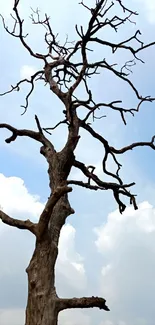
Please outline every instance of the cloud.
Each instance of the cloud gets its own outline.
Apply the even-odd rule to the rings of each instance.
[[[86,287],[86,277],[85,270],[83,262],[83,259],[80,254],[77,253],[75,247],[75,237],[76,231],[74,227],[69,224],[63,227],[60,238],[59,243],[59,257],[58,255],[57,269],[58,273],[57,280],[59,286],[59,279],[61,275],[66,282],[67,280],[67,285],[71,285],[72,288],[78,292],[85,289]],[[65,293],[64,291],[63,296]]]
[[[18,177],[6,177],[2,174],[0,174],[0,205],[5,212],[17,218],[22,218],[26,219],[28,218],[37,219],[40,214],[43,210],[44,204],[40,202],[40,198],[38,196],[30,194],[27,189],[22,179]]]
[[[9,309],[11,310],[5,309],[0,309],[0,324],[5,325],[19,325],[24,324],[24,316],[25,312],[24,309]]]
[[[90,325],[90,317],[79,310],[73,310],[71,311],[66,312],[61,312],[59,315],[59,324],[62,325]],[[5,325],[20,325],[24,324],[25,314],[25,310],[21,308],[22,309],[9,309],[11,310],[5,309],[0,309],[0,324]],[[107,325],[111,325],[109,324],[104,324]]]
[[[27,266],[32,255],[34,244],[34,236],[28,232],[15,229],[5,225],[0,220],[0,241],[4,244],[0,246],[0,262],[1,266],[0,271],[0,283],[1,287],[0,294],[0,324],[7,325],[22,325],[24,317],[24,308],[26,303],[27,289],[27,279],[25,269]],[[73,226],[66,224],[63,228],[61,233],[59,247],[59,255],[57,265],[57,277],[58,287],[62,287],[64,296],[67,296],[73,293],[79,295],[86,286],[86,277],[83,258],[76,250],[75,241],[76,232]],[[0,204],[4,211],[14,217],[17,217],[23,219],[27,218],[36,219],[42,211],[44,204],[40,202],[40,198],[38,196],[30,194],[26,187],[23,180],[17,177],[7,177],[0,173]],[[72,324],[73,318],[72,314],[62,314],[63,324],[67,322],[67,318]],[[79,312],[78,317],[84,320],[80,324],[88,324],[88,317]]]
[[[31,76],[37,71],[33,66],[27,65],[23,65],[20,70],[20,78],[23,79],[25,78],[30,79]]]
[[[143,6],[144,12],[147,17],[147,18],[150,24],[151,22],[152,24],[155,23],[155,1],[153,0],[136,0],[139,4]]]
[[[4,15],[6,19],[10,18],[10,13],[12,10],[14,1],[12,0],[8,0],[4,2],[3,1],[3,6],[1,6],[0,10],[2,15]]]
[[[131,325],[131,322],[118,321],[116,322],[114,321],[107,320],[102,322],[98,325]],[[140,318],[141,319],[137,319],[135,320],[137,321],[133,322],[132,323],[132,325],[143,325],[147,325],[147,323],[144,319]],[[152,325],[154,324],[152,323],[151,323]]]
[[[96,243],[95,243],[99,253],[103,254],[103,264],[100,279],[101,293],[107,300],[107,302],[111,310],[111,315],[105,321],[109,321],[109,325],[123,324],[128,325],[132,324],[137,325],[142,324],[153,325],[154,319],[154,303],[155,285],[154,281],[155,265],[155,209],[148,202],[144,202],[139,205],[139,210],[135,211],[129,207],[126,210],[121,216],[117,210],[108,215],[107,223],[95,229],[97,237]],[[102,325],[106,325],[104,321]]]
[[[90,316],[89,316],[83,312],[79,310],[71,310],[69,311],[61,312],[59,316],[59,325],[90,325],[91,323],[91,321]]]

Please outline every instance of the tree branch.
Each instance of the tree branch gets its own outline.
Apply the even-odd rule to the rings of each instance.
[[[43,128],[44,131],[51,135],[52,133],[49,131],[55,130],[59,125],[63,124],[67,124],[67,119],[65,119],[59,122],[53,127],[49,127]]]
[[[136,208],[137,210],[137,205],[136,203],[135,196],[126,189],[132,186],[136,184],[135,183],[125,184],[124,185],[122,181],[119,183],[121,184],[109,182],[103,182],[94,172],[95,167],[91,166],[90,166],[86,167],[83,163],[76,160],[75,160],[73,166],[81,170],[83,173],[88,179],[88,184],[90,184],[90,180],[94,181],[98,186],[103,188],[103,190],[109,190],[109,189],[113,191],[113,194],[115,199],[118,204],[120,213],[121,213],[125,210],[126,206],[121,200],[120,197],[121,194],[129,198],[130,198],[130,204],[133,204],[135,210]],[[89,169],[91,167],[92,170],[90,172]],[[107,172],[107,174],[114,175],[112,174]]]
[[[40,128],[39,127],[39,132],[34,131],[25,129],[18,129],[10,125],[5,123],[1,123],[0,125],[0,129],[3,128],[4,128],[12,132],[12,135],[4,141],[7,143],[12,143],[10,142],[15,141],[18,136],[25,136],[33,139],[43,144],[43,146],[48,147],[52,150],[53,154],[55,152],[53,144],[46,138]],[[39,125],[39,121],[37,116],[35,116],[36,124],[37,122],[37,128]]]
[[[4,223],[10,226],[15,227],[21,229],[29,230],[31,232],[35,235],[37,235],[37,224],[32,222],[29,220],[24,221],[16,219],[13,218],[4,213],[1,209],[0,212],[0,218],[2,221]]]
[[[29,98],[31,95],[33,91],[35,86],[34,83],[36,81],[39,79],[42,79],[43,73],[44,75],[44,70],[40,70],[38,71],[30,77],[30,80],[26,79],[26,78],[21,80],[14,86],[11,85],[11,89],[5,92],[1,93],[0,92],[0,96],[3,96],[10,93],[14,91],[19,91],[20,89],[20,85],[26,82],[30,84],[31,86],[30,90],[27,94],[25,100],[25,105],[22,105],[20,106],[24,108],[24,113],[23,111],[22,116],[26,111],[28,107],[29,103]],[[36,78],[37,76],[37,80]]]
[[[40,140],[42,140],[39,132],[36,132],[31,130],[21,129],[19,130],[8,124],[2,123],[0,124],[0,128],[4,128],[12,132],[12,136],[11,136],[5,140],[7,144],[8,143],[11,143],[9,142],[15,141],[18,136],[26,136],[36,140],[40,142],[43,142]]]
[[[130,145],[124,147],[120,149],[117,149],[113,147],[110,147],[110,150],[114,151],[112,152],[118,154],[122,154],[137,147],[146,146],[152,148],[154,151],[155,149],[155,145],[154,143],[155,139],[155,135],[151,138],[153,139],[149,142],[139,142],[133,143]]]
[[[87,168],[82,162],[75,160],[73,164],[73,166],[81,170],[85,176],[89,179],[93,180],[98,186],[103,188],[104,189],[111,189],[111,190],[115,189],[117,190],[118,188],[122,189],[130,187],[134,185],[135,185],[135,183],[125,184],[120,184],[112,182],[105,182],[101,180],[98,176],[91,171],[89,171],[89,165]],[[92,168],[95,169],[95,167]]]
[[[61,298],[59,302],[60,308],[59,306],[60,310],[62,310],[74,308],[92,308],[96,307],[103,310],[108,311],[109,311],[109,309],[106,305],[106,301],[104,298],[96,297],[92,296],[92,297],[72,298],[66,299]]]
[[[89,184],[89,181],[88,183],[84,183],[83,181],[72,180],[68,180],[67,182],[68,186],[69,184],[73,185],[71,184],[75,185],[89,189],[97,191],[95,190],[105,190],[105,188],[102,188],[104,187]]]
[[[71,187],[63,186],[61,187],[57,187],[56,190],[54,190],[53,194],[50,196],[42,213],[39,220],[37,228],[38,235],[38,239],[42,239],[41,238],[47,227],[50,219],[51,217],[52,212],[56,204],[61,197],[65,194],[72,191],[72,189]]]

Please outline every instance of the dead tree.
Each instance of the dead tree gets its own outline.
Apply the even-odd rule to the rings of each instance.
[[[103,39],[98,36],[103,29],[110,28],[117,32],[119,27],[127,23],[133,23],[132,19],[138,13],[126,7],[121,0],[115,0],[111,2],[107,0],[94,0],[94,8],[90,8],[82,1],[83,10],[89,10],[90,18],[86,28],[75,26],[78,40],[74,43],[69,43],[67,39],[64,44],[60,43],[53,32],[48,14],[42,20],[38,10],[33,11],[31,18],[33,24],[42,25],[45,29],[45,40],[48,49],[47,54],[35,53],[28,44],[24,30],[24,21],[21,17],[18,8],[20,0],[15,0],[13,10],[13,27],[12,31],[6,26],[5,19],[1,16],[4,29],[12,36],[18,38],[22,45],[32,57],[42,61],[43,65],[42,70],[38,71],[28,79],[24,79],[20,81],[8,91],[0,95],[1,96],[20,89],[22,83],[28,83],[30,87],[24,107],[24,114],[27,110],[30,98],[38,79],[49,85],[50,91],[54,93],[64,105],[64,120],[60,121],[53,127],[43,127],[37,116],[35,116],[37,131],[25,129],[19,129],[4,123],[0,123],[0,128],[9,130],[12,134],[6,139],[6,143],[11,143],[21,136],[29,137],[40,143],[40,152],[45,158],[48,164],[49,185],[51,193],[37,224],[29,220],[23,221],[12,218],[0,210],[0,218],[6,225],[28,230],[36,237],[35,249],[29,265],[26,270],[28,277],[28,297],[25,325],[56,325],[59,312],[66,309],[75,308],[87,308],[96,307],[108,311],[105,298],[99,297],[89,297],[66,299],[58,297],[55,286],[55,265],[58,254],[58,245],[60,232],[68,216],[74,212],[69,203],[68,193],[72,191],[70,185],[83,187],[92,190],[111,190],[121,213],[125,210],[126,206],[122,198],[128,198],[133,207],[137,209],[135,197],[129,190],[135,183],[125,184],[118,173],[121,167],[118,156],[137,147],[147,146],[155,150],[154,135],[149,142],[136,142],[119,149],[114,147],[100,134],[92,126],[98,109],[104,109],[108,108],[117,111],[126,125],[125,115],[130,114],[135,115],[143,102],[153,102],[155,98],[143,97],[131,81],[128,72],[135,63],[141,61],[140,53],[155,44],[154,42],[145,45],[140,39],[140,31],[138,30],[129,38],[115,43]],[[88,78],[105,69],[111,72],[129,86],[138,100],[137,107],[127,108],[122,106],[122,101],[117,99],[111,102],[104,102],[96,103],[93,98],[93,93],[89,86]],[[75,159],[75,150],[80,140],[79,131],[82,128],[103,145],[104,153],[102,162],[103,174],[108,175],[111,181],[103,181],[96,175],[94,166],[87,166],[82,162]],[[112,53],[124,51],[131,55],[131,60],[126,62],[120,70],[116,64],[112,64],[101,57],[100,61],[90,62],[88,57],[89,47],[93,44],[101,45],[101,53],[107,47],[111,49]],[[45,135],[61,125],[65,124],[68,130],[68,136],[64,147],[58,152],[54,149],[54,145]],[[87,182],[68,178],[73,167],[78,169],[86,176]],[[75,94],[79,86],[83,85],[88,99],[79,99]],[[118,168],[116,174],[107,169],[107,161],[110,156]],[[111,8],[116,5],[120,10],[120,16],[115,15],[111,18],[108,18]],[[86,113],[85,117],[80,119],[78,110],[82,107]],[[136,46],[131,46],[133,40]]]

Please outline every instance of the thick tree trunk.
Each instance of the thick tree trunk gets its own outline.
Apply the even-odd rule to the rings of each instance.
[[[57,296],[55,288],[55,265],[58,254],[58,244],[60,231],[67,217],[72,211],[72,210],[69,204],[67,195],[64,195],[57,203],[52,214],[50,219],[49,226],[43,237],[40,241],[36,239],[36,245],[35,250],[29,265],[27,269],[28,279],[28,299],[26,311],[26,321],[25,325],[56,325],[57,323],[59,308],[59,299]]]
[[[56,191],[60,191],[60,188],[67,188],[67,179],[74,161],[74,155],[72,150],[75,146],[79,138],[71,132],[67,144],[61,152],[55,153],[52,148],[44,145],[41,149],[41,153],[45,156],[49,166],[48,171],[51,191],[51,195],[40,218],[36,232],[36,245],[34,253],[27,269],[28,279],[28,299],[26,311],[26,321],[25,325],[57,325],[58,313],[62,310],[70,308],[84,308],[97,307],[102,309],[109,310],[105,304],[105,299],[101,298],[93,297],[88,298],[62,299],[57,296],[55,286],[55,265],[58,254],[58,245],[61,228],[65,223],[67,217],[74,212],[69,203],[68,198],[67,189],[62,195],[52,208],[52,198],[57,201],[58,195]]]
[[[33,256],[27,269],[28,277],[28,300],[26,312],[26,325],[57,325],[57,317],[58,313],[57,308],[57,298],[54,285],[54,278],[55,280],[54,271],[54,267],[58,252],[57,247],[53,242],[52,244],[50,237],[47,232],[41,242],[36,241],[36,247]]]

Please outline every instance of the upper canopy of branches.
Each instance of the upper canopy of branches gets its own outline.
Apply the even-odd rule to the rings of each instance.
[[[133,66],[138,61],[143,62],[139,55],[144,50],[155,44],[155,42],[144,44],[140,38],[141,33],[138,29],[134,34],[118,43],[114,43],[99,37],[100,32],[107,26],[117,32],[120,26],[126,23],[134,24],[134,17],[138,14],[124,5],[123,0],[116,0],[112,1],[104,0],[98,0],[94,1],[94,8],[91,8],[82,0],[80,4],[83,8],[89,12],[90,16],[86,29],[81,26],[75,26],[77,34],[77,42],[69,42],[68,36],[63,45],[58,41],[58,37],[54,33],[50,23],[50,17],[46,14],[42,19],[39,10],[32,10],[31,18],[32,24],[41,25],[45,31],[45,41],[47,45],[47,54],[35,53],[28,43],[24,31],[24,21],[21,17],[18,8],[20,0],[15,0],[13,10],[13,29],[11,30],[7,27],[4,19],[1,15],[4,28],[11,36],[18,38],[29,54],[35,58],[43,61],[43,69],[38,71],[28,79],[21,80],[8,91],[0,95],[3,95],[20,89],[21,84],[26,82],[30,84],[30,90],[26,97],[26,101],[24,107],[24,114],[28,107],[30,96],[34,89],[35,83],[38,79],[43,81],[49,84],[51,91],[55,93],[64,104],[65,108],[63,112],[65,116],[64,120],[58,122],[56,126],[52,127],[42,128],[37,117],[36,120],[38,128],[38,132],[34,132],[30,130],[18,130],[7,124],[0,124],[0,128],[6,128],[12,132],[12,136],[5,141],[10,142],[15,140],[17,136],[28,136],[40,142],[45,146],[49,145],[50,141],[46,139],[44,132],[49,132],[63,123],[67,124],[69,132],[68,139],[64,149],[70,147],[73,152],[79,139],[78,133],[79,127],[84,129],[104,146],[104,154],[102,164],[104,173],[115,180],[115,182],[103,182],[95,173],[95,167],[91,166],[86,166],[81,162],[75,160],[72,165],[81,170],[88,180],[86,183],[78,180],[68,180],[68,183],[77,185],[96,190],[104,190],[111,189],[118,204],[121,213],[125,210],[125,205],[120,198],[121,195],[128,197],[136,210],[137,208],[135,197],[128,189],[133,183],[125,185],[119,175],[119,171],[121,166],[116,156],[139,146],[148,146],[155,150],[154,139],[154,135],[150,142],[143,142],[133,143],[123,148],[117,149],[110,145],[108,141],[101,135],[95,131],[89,122],[91,115],[94,121],[98,109],[110,107],[113,110],[118,111],[125,125],[126,123],[125,115],[129,113],[133,115],[139,111],[141,105],[144,101],[151,102],[155,100],[149,96],[143,97],[129,78],[129,73]],[[104,69],[108,70],[128,85],[138,99],[138,103],[137,107],[123,107],[121,98],[111,102],[95,102],[92,91],[89,87],[88,79]],[[124,63],[120,70],[116,62],[110,63],[103,57],[98,61],[90,62],[88,56],[90,50],[89,46],[94,43],[99,45],[103,48],[110,48],[113,54],[121,50],[126,51],[131,54],[131,59]],[[75,91],[82,83],[87,95],[86,101],[77,97]],[[117,167],[116,174],[108,170],[106,165],[110,155]],[[110,11],[114,6],[120,7],[120,16],[115,15],[108,19]],[[84,107],[87,111],[85,117],[81,120],[78,115],[78,107]],[[131,45],[134,39],[135,47]],[[100,53],[105,53],[102,49]],[[74,137],[74,142],[70,140]]]

